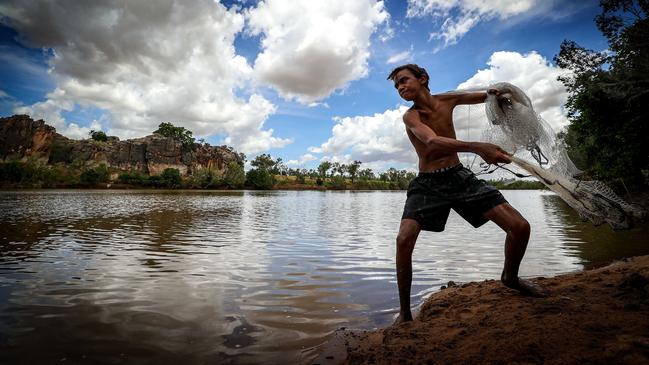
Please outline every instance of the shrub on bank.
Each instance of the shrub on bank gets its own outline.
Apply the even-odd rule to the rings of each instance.
[[[343,176],[335,175],[337,176],[332,176],[326,184],[327,187],[334,189],[341,190],[346,189],[346,180]]]
[[[118,181],[123,184],[136,185],[142,185],[142,186],[146,185],[148,179],[148,175],[135,171],[126,172],[120,173],[118,177]]]
[[[110,181],[110,169],[105,164],[101,164],[93,168],[87,168],[83,170],[81,174],[79,179],[81,183],[87,185],[91,185],[99,183],[105,183]]]
[[[182,182],[182,178],[178,169],[172,168],[166,168],[160,176],[162,180],[162,185],[169,188],[175,188],[180,186]]]
[[[16,185],[35,188],[46,187],[51,187],[71,185],[75,185],[79,183],[79,172],[60,164],[54,165],[47,165],[38,160],[33,159],[26,162],[16,161],[0,164],[0,182]]]
[[[235,162],[230,162],[225,173],[223,177],[223,183],[226,187],[231,188],[240,188],[244,186],[246,180],[246,176],[244,170],[243,165]]]
[[[268,171],[264,169],[250,169],[246,174],[246,185],[255,189],[259,189],[266,190],[271,189],[275,185],[276,181],[275,177]]]

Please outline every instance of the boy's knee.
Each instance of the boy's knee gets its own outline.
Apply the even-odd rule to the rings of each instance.
[[[529,236],[530,232],[530,226],[529,222],[525,219],[521,217],[522,218],[518,219],[511,224],[509,228],[510,233],[518,237],[525,237]]]
[[[416,236],[411,234],[403,233],[399,233],[399,234],[396,239],[397,250],[400,252],[411,252],[413,249],[415,244]]]

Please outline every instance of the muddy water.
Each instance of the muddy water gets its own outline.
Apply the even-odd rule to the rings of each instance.
[[[277,192],[85,191],[0,191],[0,363],[196,363],[239,364],[308,362],[336,327],[371,328],[390,324],[398,306],[394,267],[394,241],[405,198],[405,192]],[[624,256],[649,254],[648,226],[617,233],[605,226],[596,228],[579,221],[577,216],[552,193],[537,191],[504,191],[506,198],[531,222],[533,233],[521,273],[526,276],[554,275],[606,263]],[[476,230],[452,212],[445,233],[421,233],[415,252],[412,303],[416,304],[450,280],[462,282],[498,277],[502,266],[504,234],[491,222]]]

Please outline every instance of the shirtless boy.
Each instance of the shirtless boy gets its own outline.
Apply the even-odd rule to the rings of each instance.
[[[530,224],[505,199],[497,189],[476,178],[474,174],[460,164],[457,152],[469,152],[478,154],[486,163],[511,163],[508,153],[492,143],[457,141],[451,114],[456,105],[483,103],[488,95],[484,92],[432,95],[428,89],[429,76],[425,70],[413,64],[396,67],[388,77],[393,83],[402,99],[415,103],[403,116],[407,134],[419,158],[419,174],[411,183],[408,189],[406,202],[397,238],[396,266],[400,303],[400,315],[396,322],[411,321],[410,299],[412,276],[412,253],[420,230],[439,232],[443,231],[451,208],[476,228],[491,220],[506,232],[504,268],[500,279],[504,285],[527,295],[544,296],[543,290],[530,282],[518,277],[519,266],[526,249],[530,233]],[[490,89],[488,93],[499,95],[498,90]]]

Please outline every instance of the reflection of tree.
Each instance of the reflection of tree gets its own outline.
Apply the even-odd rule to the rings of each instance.
[[[607,224],[595,228],[591,223],[581,221],[577,213],[572,209],[556,195],[542,195],[543,203],[547,215],[557,218],[556,227],[552,227],[560,230],[564,237],[564,245],[574,250],[582,260],[586,268],[605,265],[612,261],[626,257],[649,254],[649,246],[646,238],[649,234],[649,225],[645,224],[631,230],[617,231],[612,230]]]
[[[72,241],[81,247],[96,251],[96,245],[109,245],[117,243],[115,251],[122,249],[124,243],[138,244],[138,248],[154,253],[173,254],[187,253],[184,246],[195,246],[200,244],[194,234],[204,235],[206,227],[218,238],[220,225],[228,226],[227,220],[240,219],[240,208],[236,205],[226,206],[192,205],[192,200],[196,195],[178,194],[165,194],[163,204],[159,203],[148,210],[138,210],[131,214],[104,216],[94,214],[87,218],[65,218],[67,211],[60,212],[61,218],[39,219],[7,219],[0,227],[0,259],[19,261],[36,258],[51,250],[55,250],[62,244]],[[142,263],[150,267],[162,268],[157,260],[145,257]],[[241,196],[242,192],[225,192],[217,196]],[[194,200],[194,204],[200,204],[202,199]],[[97,204],[96,200],[88,204]]]
[[[21,221],[17,222],[3,222],[0,232],[0,261],[10,260],[21,261],[34,258],[41,254],[35,251],[35,246],[42,242],[43,238],[50,237],[56,230],[56,225],[48,222],[28,221]]]

